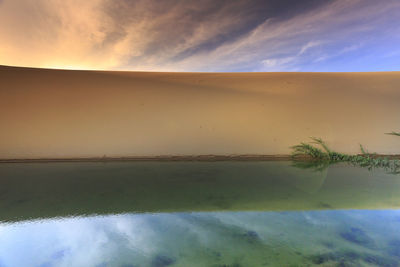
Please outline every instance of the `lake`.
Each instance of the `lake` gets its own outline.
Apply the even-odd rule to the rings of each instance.
[[[377,169],[370,170],[342,163],[333,165],[316,165],[286,161],[195,161],[181,162],[132,161],[126,162],[7,163],[0,164],[0,266],[234,266],[400,266],[400,176]]]

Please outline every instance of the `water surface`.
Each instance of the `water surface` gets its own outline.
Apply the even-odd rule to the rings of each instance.
[[[119,162],[97,163],[18,163],[0,164],[0,266],[314,266],[399,266],[400,257],[400,176],[386,173],[380,170],[370,171],[345,164],[338,164],[319,170],[298,168],[288,161],[266,161],[262,162]]]

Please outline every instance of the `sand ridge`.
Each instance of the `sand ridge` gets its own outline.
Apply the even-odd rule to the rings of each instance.
[[[383,134],[400,128],[400,91],[398,87],[400,80],[400,72],[354,73],[170,73],[57,70],[10,67],[2,66],[0,70],[0,159],[62,158],[133,157],[145,157],[157,155],[286,155],[290,153],[290,146],[307,140],[309,136],[321,137],[334,149],[341,152],[358,153],[360,142],[370,151],[385,154],[400,154],[400,138]]]

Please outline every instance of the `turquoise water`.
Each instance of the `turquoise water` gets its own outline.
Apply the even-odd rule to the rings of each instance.
[[[0,266],[400,266],[400,176],[388,174],[380,170],[370,171],[344,164],[335,165],[319,171],[296,168],[291,162],[281,161],[262,162],[144,162],[0,164]]]

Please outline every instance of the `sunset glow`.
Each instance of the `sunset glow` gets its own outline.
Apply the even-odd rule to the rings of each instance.
[[[349,0],[263,1],[259,0],[245,1],[183,1],[171,0],[166,1],[144,0],[130,1],[90,0],[86,1],[38,0],[0,0],[0,65],[74,69],[110,70],[173,71],[216,71],[220,72],[241,71],[377,71],[400,70],[400,2],[396,0],[379,1],[371,0]]]

